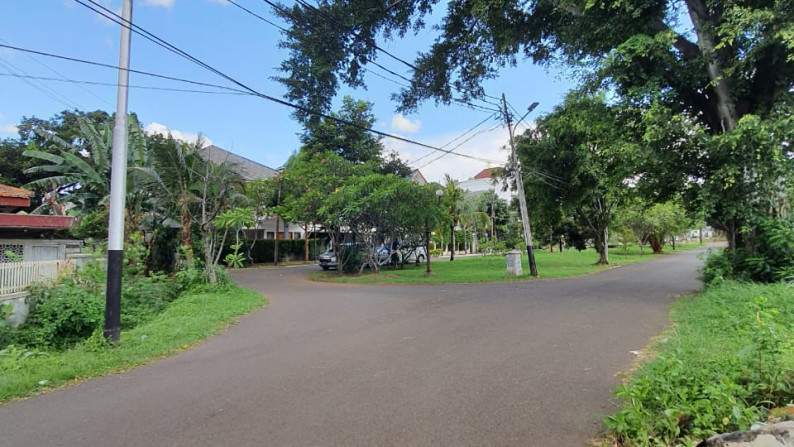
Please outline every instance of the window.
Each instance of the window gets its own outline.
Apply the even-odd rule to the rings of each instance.
[[[0,244],[0,263],[6,263],[13,262],[21,260],[21,259],[24,254],[24,246],[20,244]],[[7,256],[7,252],[9,253]]]

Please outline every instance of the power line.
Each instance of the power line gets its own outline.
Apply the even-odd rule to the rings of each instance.
[[[0,48],[5,48],[27,53],[35,54],[48,57],[107,68],[119,71],[119,67],[115,65],[66,56],[35,50],[10,45],[0,44]],[[126,69],[131,73],[179,82],[187,83],[191,84],[228,90],[231,91],[242,92],[242,90],[220,85],[170,76],[134,69]]]
[[[46,96],[55,101],[62,104],[68,108],[80,108],[77,103],[56,92],[45,85],[40,85],[28,79],[21,79],[26,83]],[[9,72],[17,71],[24,75],[28,75],[25,71],[19,68],[2,58],[0,58],[0,66]]]
[[[288,32],[287,29],[275,23],[270,20],[259,15],[246,8],[232,0],[225,0],[240,9],[264,22],[269,24],[277,28],[283,32]]]
[[[406,138],[384,132],[342,119],[265,94],[258,91],[189,54],[130,21],[123,20],[119,15],[92,0],[86,0],[107,13],[100,12],[79,0],[73,0],[76,2],[121,25],[157,44],[166,48],[175,53],[220,76],[256,96],[291,108],[309,114],[328,119],[341,124],[350,126],[373,133],[380,136],[443,152],[454,153],[437,147]],[[501,163],[497,161],[469,155],[455,153],[455,155],[462,157],[490,163]]]
[[[469,129],[457,137],[440,147],[445,148],[456,142],[458,140],[464,137],[468,134],[476,129],[485,123],[490,120],[495,119],[494,115],[491,115],[473,126]],[[432,151],[414,160],[410,163],[414,165],[424,159],[436,152]]]
[[[480,131],[472,135],[468,138],[444,153],[440,154],[435,158],[426,163],[417,169],[422,169],[437,161],[447,155],[450,154],[461,156],[465,155],[453,151],[455,150],[475,137],[481,134],[490,132],[501,126],[501,122],[500,122],[488,128]],[[489,162],[499,166],[503,166],[507,163],[500,161],[493,161]]]
[[[113,87],[117,87],[116,83],[81,80],[77,80],[66,78],[57,78],[17,74],[11,73],[0,73],[0,76],[7,76],[16,78],[68,83],[80,85],[92,85]],[[128,85],[128,88],[163,91],[168,91],[188,93],[213,94],[230,95],[244,95],[251,96],[251,94],[243,91],[216,91],[198,90],[171,88],[150,86]]]
[[[29,54],[23,53],[26,57],[49,70],[57,75],[63,79],[67,77],[57,70],[42,62],[35,58]],[[112,105],[107,99],[100,96],[88,89],[83,87],[79,87],[84,91],[98,99],[108,105]],[[10,42],[4,39],[0,38],[0,41],[10,45]]]

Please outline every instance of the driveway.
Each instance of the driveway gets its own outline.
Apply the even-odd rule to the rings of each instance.
[[[271,299],[271,307],[246,316],[240,323],[198,347],[150,365],[0,407],[0,445],[19,446],[491,446],[582,446],[601,431],[603,417],[616,409],[610,398],[622,372],[652,337],[664,329],[673,297],[697,290],[698,249],[574,279],[472,285],[362,286],[313,283],[304,278],[317,267],[238,271],[234,277],[241,285],[261,291]]]

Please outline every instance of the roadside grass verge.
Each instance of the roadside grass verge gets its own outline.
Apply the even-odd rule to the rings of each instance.
[[[122,331],[119,345],[113,348],[107,344],[100,332],[71,349],[62,352],[44,353],[17,348],[3,350],[0,356],[0,402],[35,394],[70,383],[129,369],[175,353],[190,347],[234,323],[237,317],[264,306],[268,301],[257,292],[231,285],[218,289],[189,292],[173,302],[161,313],[148,322],[131,330]]]
[[[703,294],[681,298],[676,302],[671,313],[672,325],[649,349],[648,360],[631,373],[614,394],[624,403],[621,409],[605,421],[609,431],[604,445],[633,446],[692,446],[714,434],[749,429],[754,422],[765,420],[769,409],[790,404],[794,398],[794,299],[794,286],[783,284],[769,285],[729,282],[708,288]]]
[[[523,281],[530,280],[528,259],[525,253],[522,258],[523,277],[510,277],[506,275],[505,255],[490,255],[459,258],[451,262],[447,259],[431,259],[431,276],[425,275],[426,264],[406,264],[400,268],[394,269],[384,266],[378,274],[366,269],[362,275],[343,275],[336,271],[319,271],[311,274],[309,278],[319,281],[345,283],[378,284],[424,283],[429,284],[454,283],[481,283],[503,281]],[[555,250],[552,254],[545,250],[535,250],[535,257],[540,279],[569,277],[598,272],[612,267],[650,260],[663,255],[653,255],[648,247],[642,257],[637,246],[629,246],[625,252],[622,248],[610,249],[609,257],[611,264],[607,266],[593,265],[598,259],[597,253],[592,249],[583,250],[567,249],[561,253]],[[677,252],[701,247],[699,243],[677,245]],[[665,253],[674,253],[670,248],[666,247]]]

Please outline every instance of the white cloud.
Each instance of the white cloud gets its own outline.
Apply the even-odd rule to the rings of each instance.
[[[198,133],[193,133],[170,129],[166,126],[159,123],[153,122],[144,127],[144,131],[148,134],[152,134],[171,135],[175,139],[190,143],[195,142],[198,137]],[[214,143],[205,135],[202,136],[206,145],[211,145]]]
[[[150,6],[160,7],[171,8],[174,4],[176,0],[144,0],[144,4]]]
[[[456,147],[466,137],[444,148],[459,154],[463,154],[491,161],[476,160],[452,154],[445,154],[441,152],[413,145],[401,141],[385,138],[383,141],[386,149],[396,151],[402,159],[407,161],[412,168],[419,168],[425,178],[432,182],[443,182],[445,174],[449,174],[454,179],[462,181],[470,179],[482,170],[491,167],[503,166],[507,162],[509,151],[504,149],[509,139],[507,129],[502,126],[495,129],[490,132],[480,134]],[[437,147],[441,147],[462,134],[465,129],[458,131],[450,132],[426,139],[421,139],[421,142]]]
[[[413,121],[405,117],[401,113],[397,113],[392,117],[391,124],[391,129],[395,131],[403,132],[408,133],[416,133],[421,129],[422,125],[420,120],[415,120]]]
[[[6,124],[4,125],[0,125],[0,133],[5,134],[15,134],[18,132],[18,128],[16,125],[10,124]]]

